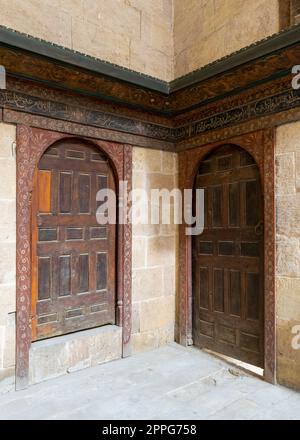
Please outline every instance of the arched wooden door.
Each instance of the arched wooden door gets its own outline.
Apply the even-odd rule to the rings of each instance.
[[[235,146],[227,145],[216,150],[201,163],[196,179],[196,188],[203,188],[205,192],[205,225],[204,232],[193,239],[193,341],[196,346],[210,349],[214,351],[263,368],[264,311],[264,273],[263,198],[258,167],[247,152]]]
[[[96,194],[99,189],[108,188],[115,190],[114,178],[109,163],[99,150],[91,145],[74,140],[69,140],[54,145],[45,152],[40,161],[36,173],[32,202],[32,339],[37,340],[115,322],[115,225],[100,226],[96,219],[97,202]]]

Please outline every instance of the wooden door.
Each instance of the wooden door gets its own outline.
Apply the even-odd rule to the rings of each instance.
[[[252,158],[246,151],[234,146],[222,146],[201,163],[196,180],[196,188],[203,188],[205,192],[205,225],[204,232],[193,239],[193,338],[195,346],[204,347],[263,368],[263,288],[263,259],[264,253],[263,240],[263,200],[258,168]]]
[[[74,141],[68,141],[49,148],[40,160],[35,180],[35,187],[32,200],[32,340],[46,338],[115,322],[115,225],[100,226],[96,220],[96,211],[97,207],[96,194],[99,189],[106,188],[115,189],[113,174],[107,160],[96,148]]]

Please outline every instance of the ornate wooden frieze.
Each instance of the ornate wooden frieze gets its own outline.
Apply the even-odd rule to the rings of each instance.
[[[32,47],[43,46],[43,50],[58,53],[74,61],[82,62],[83,55],[63,48],[49,46],[44,42],[16,33],[10,36],[9,44],[0,45],[0,64],[4,65],[8,73],[7,90],[0,90],[0,107],[6,111],[16,111],[21,112],[19,122],[15,115],[15,121],[19,123],[28,113],[27,124],[32,120],[45,124],[45,119],[56,120],[59,128],[67,122],[104,130],[131,136],[135,136],[138,145],[177,151],[199,145],[199,142],[216,140],[221,130],[225,133],[239,133],[239,127],[247,125],[253,129],[260,128],[266,119],[274,125],[288,121],[292,111],[300,107],[300,97],[297,91],[292,89],[292,67],[300,62],[300,25],[253,45],[177,80],[163,86],[161,81],[149,78],[149,89],[146,76],[141,75],[141,85],[96,73],[96,70],[80,69],[73,64],[54,62],[53,57],[41,56],[25,50],[26,42]],[[91,67],[97,64],[97,59],[86,57],[86,63]],[[125,69],[127,74],[138,78],[138,74]],[[12,41],[16,41],[19,46],[13,47]],[[6,30],[5,38],[8,38],[9,30]],[[98,64],[107,66],[98,59]],[[157,89],[153,86],[156,80]],[[132,143],[129,138],[125,142]],[[257,121],[253,127],[252,121]]]
[[[252,45],[174,81],[169,83],[124,69],[123,82],[120,75],[113,76],[113,72],[123,70],[119,67],[111,65],[111,77],[106,74],[101,74],[98,68],[102,62],[102,67],[110,64],[65,48],[50,44],[26,35],[0,28],[0,64],[5,66],[8,73],[20,78],[27,78],[54,88],[57,87],[78,92],[82,94],[125,104],[129,107],[137,107],[146,111],[168,116],[172,116],[195,106],[206,105],[208,100],[217,99],[227,94],[233,94],[259,83],[285,74],[291,71],[292,66],[299,63],[300,51],[299,26],[282,32]],[[43,44],[43,57],[37,48]],[[135,78],[135,83],[128,81],[128,75]]]
[[[61,133],[33,128],[19,124],[17,131],[17,255],[17,273],[16,277],[17,313],[16,348],[16,380],[18,389],[26,387],[28,382],[29,362],[29,351],[31,344],[31,236],[31,196],[33,188],[34,173],[38,163],[44,151],[56,141],[72,138],[71,136]],[[131,264],[132,240],[131,224],[118,225],[119,252],[117,260],[118,270],[118,295],[117,302],[120,309],[118,322],[123,328],[123,355],[130,353],[131,320]],[[114,171],[117,185],[126,178],[130,189],[132,178],[132,165],[131,146],[104,141],[94,140],[93,144],[106,154]],[[82,142],[92,143],[90,139],[81,138]]]
[[[134,85],[129,84],[104,76],[96,75],[88,71],[81,70],[79,75],[77,69],[71,66],[55,63],[52,61],[36,56],[31,53],[0,46],[0,64],[6,67],[7,72],[21,78],[25,77],[45,83],[52,87],[58,86],[66,89],[84,93],[88,96],[95,96],[108,99],[125,102],[129,105],[137,106],[154,111],[158,109],[164,108],[168,109],[168,97],[163,94]]]
[[[187,124],[173,128],[116,115],[109,114],[101,111],[94,110],[79,106],[74,106],[60,102],[47,100],[25,94],[5,90],[0,91],[0,106],[6,109],[16,110],[21,112],[74,123],[125,133],[166,142],[165,146],[161,145],[163,149],[172,150],[172,144],[183,145],[192,145],[193,141],[198,142],[199,136],[222,129],[239,125],[246,122],[282,113],[300,107],[300,96],[297,90],[293,90],[286,80],[280,83],[285,86],[285,90],[280,88],[278,93],[276,86],[270,85],[267,89],[252,91],[245,96],[223,99],[218,112],[216,108],[217,104],[201,109],[202,120],[193,120]],[[251,102],[247,102],[247,98],[251,99]],[[276,126],[276,118],[273,118]],[[192,119],[196,119],[194,114]]]
[[[133,119],[165,126],[171,126],[170,117],[161,115],[155,112],[143,111],[139,108],[131,107],[120,102],[114,102],[96,97],[83,95],[85,94],[58,88],[49,87],[43,83],[39,83],[26,79],[17,78],[8,74],[6,79],[7,89],[13,92],[22,93],[39,98],[56,102],[61,102],[68,105],[78,107],[82,107],[86,109],[99,111],[113,115],[115,114]]]
[[[189,130],[188,137],[193,137],[205,132],[233,125],[263,116],[281,112],[300,106],[300,95],[295,90],[288,90],[288,91],[258,100],[254,102],[248,103],[239,107],[228,110],[194,123],[189,126]]]
[[[172,129],[167,127],[120,116],[106,113],[77,106],[73,106],[60,102],[52,101],[20,93],[13,92],[3,89],[0,93],[0,106],[16,110],[24,111],[32,114],[36,114],[73,122],[119,131],[169,141],[173,141]]]
[[[216,99],[229,94],[238,93],[242,90],[250,87],[261,82],[267,82],[290,73],[293,66],[299,64],[300,56],[300,44],[295,46],[283,49],[272,54],[262,57],[255,61],[249,62],[235,69],[231,69],[216,77],[211,78],[174,93],[171,97],[172,108],[177,112],[187,111],[194,106],[205,106],[209,100]]]
[[[142,136],[134,135],[128,133],[110,130],[92,126],[80,124],[54,118],[51,118],[24,112],[7,109],[3,109],[3,120],[8,123],[28,125],[33,127],[56,131],[81,136],[106,140],[114,142],[125,143],[141,147],[169,151],[174,151],[175,145],[172,143],[157,139],[154,139]]]

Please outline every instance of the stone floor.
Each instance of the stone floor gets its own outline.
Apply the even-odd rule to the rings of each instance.
[[[77,372],[35,385],[24,391],[7,393],[0,397],[0,419],[7,419],[296,419],[300,418],[300,393],[266,383],[259,379],[247,375],[226,363],[208,354],[194,348],[185,348],[174,344],[159,349]]]

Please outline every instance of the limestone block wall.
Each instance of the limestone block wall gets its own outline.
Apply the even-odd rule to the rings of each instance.
[[[0,24],[11,28],[90,55],[165,80],[171,80],[173,76],[173,0],[29,0],[0,0],[0,7],[1,11]]]
[[[15,272],[16,274],[15,261],[16,231],[16,175],[15,147],[16,133],[15,126],[2,123],[0,123],[0,247],[1,251],[0,266],[0,380],[7,384],[11,382],[14,375],[15,355],[15,313],[16,309],[15,298]]]
[[[149,220],[148,224],[133,225],[133,274],[132,278],[133,310],[133,333],[132,338],[133,352],[137,352],[155,348],[174,340],[175,302],[176,282],[177,244],[177,226],[173,224],[168,225],[160,224],[151,225]],[[160,189],[165,188],[171,190],[177,187],[177,159],[176,154],[167,152],[134,148],[133,155],[133,189],[146,189],[149,195],[151,189]],[[165,206],[166,210],[170,206]]]
[[[292,345],[292,338],[296,336],[292,332],[294,326],[300,326],[300,122],[280,126],[277,130],[276,153],[276,198],[277,248],[276,288],[277,304],[277,357],[278,379],[279,383],[300,389],[300,347],[297,351]],[[300,337],[297,342],[300,343]]]
[[[279,0],[174,0],[174,48],[175,56],[174,77],[179,77],[255,42],[279,31]]]

